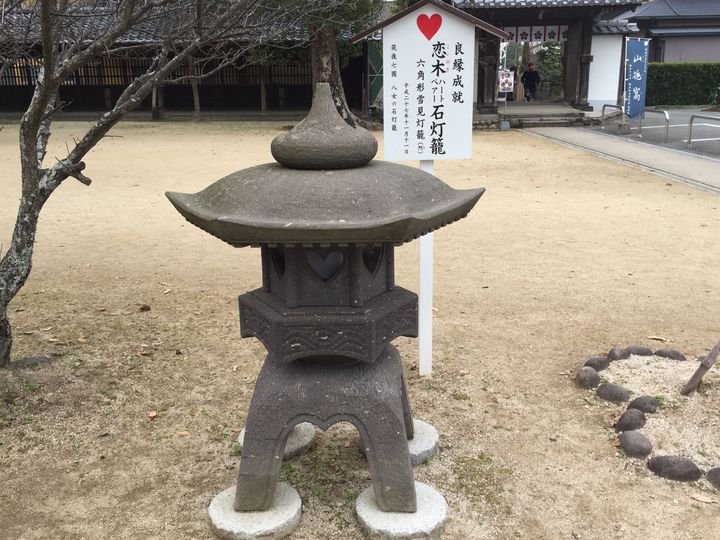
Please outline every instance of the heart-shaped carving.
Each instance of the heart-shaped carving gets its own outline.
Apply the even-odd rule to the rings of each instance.
[[[378,269],[382,256],[383,251],[382,247],[364,247],[362,254],[364,264],[371,276],[374,276]]]
[[[278,277],[282,278],[284,274],[285,270],[285,256],[284,249],[280,248],[274,248],[270,250],[270,256],[274,267]]]
[[[430,16],[422,14],[417,17],[417,25],[422,34],[429,40],[438,32],[442,24],[442,18],[440,14],[434,14]]]
[[[342,253],[338,251],[333,251],[323,258],[320,254],[314,251],[311,251],[306,253],[306,259],[309,265],[318,276],[325,281],[328,281],[332,279],[339,273],[343,266],[344,258]]]

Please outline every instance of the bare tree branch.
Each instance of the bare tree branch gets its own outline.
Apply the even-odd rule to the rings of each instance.
[[[9,363],[12,335],[6,308],[30,275],[35,238],[40,213],[47,200],[63,181],[71,177],[89,186],[92,180],[85,174],[85,157],[126,114],[138,106],[161,84],[181,84],[264,60],[262,55],[249,56],[259,45],[273,44],[278,47],[304,46],[311,35],[309,27],[327,24],[342,25],[352,19],[352,9],[360,0],[135,0],[3,0],[0,30],[0,79],[8,75],[30,78],[34,84],[32,96],[20,123],[21,197],[11,242],[0,259],[0,367]],[[141,73],[134,73],[111,108],[101,115],[85,134],[50,165],[45,166],[53,120],[62,106],[57,95],[63,85],[75,84],[105,62],[137,59],[133,66],[146,66]]]

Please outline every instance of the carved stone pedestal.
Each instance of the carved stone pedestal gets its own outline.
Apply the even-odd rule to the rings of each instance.
[[[408,450],[408,439],[413,438],[413,422],[400,357],[394,346],[387,346],[375,363],[356,362],[349,365],[312,364],[301,361],[282,364],[269,355],[259,376],[249,410],[234,507],[238,512],[265,510],[271,506],[288,433],[300,422],[310,422],[323,429],[342,421],[353,423],[360,433],[372,476],[377,504],[383,511],[400,512],[415,512],[416,504],[412,466]]]

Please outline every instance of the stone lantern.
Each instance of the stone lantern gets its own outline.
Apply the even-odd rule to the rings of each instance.
[[[260,247],[262,260],[262,287],[239,296],[241,336],[258,338],[269,352],[259,375],[248,412],[237,485],[224,498],[233,502],[228,521],[275,511],[290,487],[276,488],[286,440],[295,426],[306,421],[325,429],[338,422],[350,422],[359,430],[372,477],[374,501],[380,512],[417,513],[418,502],[407,440],[413,439],[413,421],[400,355],[391,343],[397,336],[417,336],[417,295],[394,284],[394,247],[466,216],[485,190],[456,190],[419,169],[374,159],[377,141],[366,129],[350,127],[337,112],[326,82],[317,84],[311,110],[304,120],[272,141],[271,151],[277,162],[242,170],[221,179],[197,194],[167,193],[169,200],[189,222],[236,247]],[[239,537],[232,524],[221,525],[213,518],[214,531],[224,538],[254,537],[248,528]],[[299,505],[285,529],[272,530],[275,538],[289,533],[299,518]]]

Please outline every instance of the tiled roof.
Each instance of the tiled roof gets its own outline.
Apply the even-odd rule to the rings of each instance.
[[[100,9],[79,10],[72,13],[76,16],[67,19],[63,29],[66,41],[73,41],[79,38],[88,39],[94,39],[110,29],[115,21],[116,14]],[[30,10],[15,10],[5,14],[3,27],[0,36],[11,36],[16,40],[24,40],[30,42],[40,41],[39,27],[40,23],[37,12]],[[150,16],[140,23],[131,28],[129,32],[119,39],[118,43],[127,45],[142,44],[161,41],[164,18],[159,12],[156,16]]]
[[[98,8],[78,8],[72,12],[73,17],[67,17],[63,26],[63,38],[69,42],[95,39],[109,30],[116,21],[117,14],[112,11]],[[149,14],[142,21],[135,25],[123,36],[117,40],[116,45],[129,46],[156,44],[171,36],[175,27],[167,22],[168,14],[159,10]],[[30,10],[14,10],[5,15],[0,32],[0,42],[11,39],[13,41],[31,43],[40,41],[39,27],[40,23],[37,12]],[[308,40],[308,32],[306,26],[285,22],[278,17],[271,23],[245,35],[249,39],[271,42],[275,41],[304,42]],[[351,29],[345,28],[339,30],[338,34],[341,39],[349,40],[352,35]],[[182,39],[185,36],[173,36],[175,40]],[[170,14],[178,17],[179,13]],[[192,37],[188,32],[187,39]]]
[[[639,31],[638,25],[634,23],[631,23],[626,20],[622,21],[612,20],[614,21],[601,20],[593,25],[593,34],[598,35],[626,35],[636,33]]]
[[[679,36],[720,36],[720,27],[696,26],[691,27],[682,27],[676,28],[668,27],[650,28],[649,32],[651,36],[660,36],[664,37]]]
[[[670,19],[675,18],[679,19],[694,18],[720,18],[720,1],[716,0],[655,0],[639,8],[631,20],[662,19]]]
[[[510,8],[561,7],[605,6],[612,7],[632,5],[637,5],[641,4],[643,0],[462,0],[455,2],[455,6],[462,9],[481,8]]]

